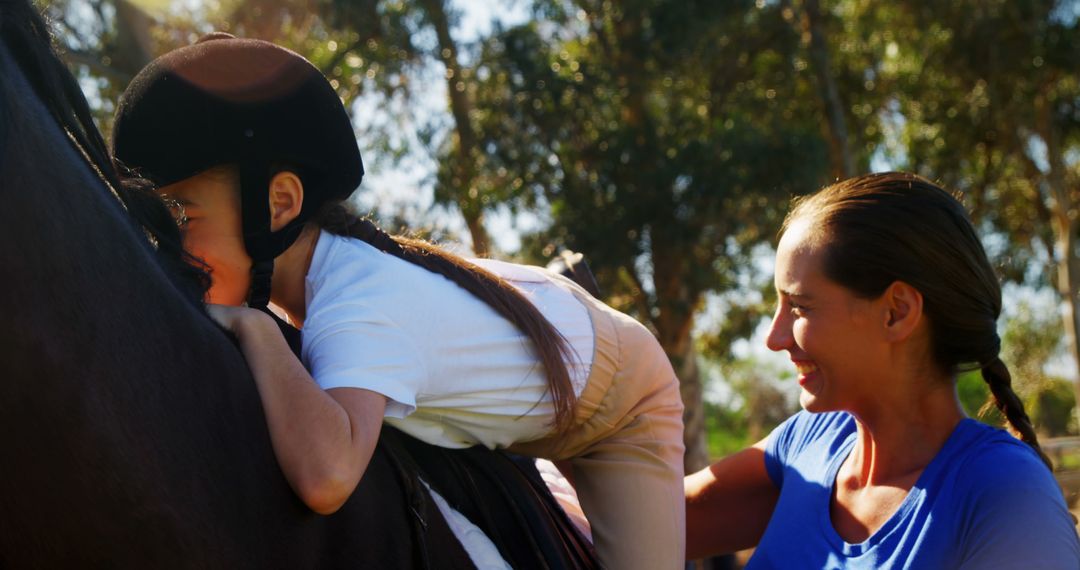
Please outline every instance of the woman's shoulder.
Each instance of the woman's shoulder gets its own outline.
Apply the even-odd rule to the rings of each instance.
[[[804,477],[818,478],[824,475],[829,463],[829,459],[841,452],[856,430],[854,418],[846,412],[833,412],[813,413],[801,411],[786,420],[771,433],[766,444],[765,455],[766,470],[777,486],[781,486],[783,478],[783,471],[787,466],[803,473]]]
[[[958,465],[962,470],[981,473],[986,477],[1010,477],[1023,475],[1028,481],[1032,475],[1040,475],[1052,480],[1051,472],[1031,446],[1002,429],[969,418],[961,421],[957,428],[958,433],[953,442]]]
[[[775,439],[775,443],[785,445],[793,451],[797,448],[801,448],[817,442],[829,442],[839,439],[844,439],[855,431],[855,419],[847,412],[829,412],[813,413],[802,410],[788,418],[769,437]]]
[[[1031,447],[1003,430],[970,419],[962,421],[953,468],[940,474],[948,483],[941,497],[949,505],[946,510],[963,522],[958,540],[965,545],[965,567],[1020,567],[1034,560],[1043,560],[1048,568],[1075,567],[1080,560],[1080,548],[1075,525],[1065,504],[1061,490],[1051,472]]]
[[[1022,502],[1030,502],[1040,497],[1055,503],[1062,502],[1060,489],[1051,471],[1031,446],[1002,429],[987,425],[972,419],[966,419],[958,427],[962,431],[952,444],[952,469],[946,469],[946,476],[961,484],[973,501],[988,500],[1002,503],[1009,495]]]
[[[1065,522],[1069,519],[1061,489],[1051,471],[1031,446],[1001,429],[967,418],[959,425],[957,437],[948,444],[952,449],[948,464],[940,473],[940,477],[947,481],[953,500],[963,502],[958,508],[981,513],[998,513],[1002,516],[1018,520],[1042,520],[1044,524],[1055,517]],[[1070,521],[1066,526],[1073,528]]]

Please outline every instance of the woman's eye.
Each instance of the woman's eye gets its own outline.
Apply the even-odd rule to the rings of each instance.
[[[790,311],[792,315],[799,316],[803,315],[808,311],[807,307],[799,304],[789,302]]]

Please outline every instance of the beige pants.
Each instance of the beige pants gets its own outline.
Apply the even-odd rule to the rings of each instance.
[[[591,372],[577,405],[575,423],[568,432],[512,446],[513,452],[556,460],[570,460],[573,482],[592,529],[594,542],[602,567],[614,570],[655,570],[683,568],[685,555],[685,503],[683,487],[683,409],[677,377],[655,337],[637,321],[605,305],[574,285],[574,292],[589,311],[595,335],[595,352]]]

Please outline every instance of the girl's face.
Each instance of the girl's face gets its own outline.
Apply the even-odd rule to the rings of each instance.
[[[851,411],[859,406],[859,402],[875,396],[874,383],[887,360],[887,343],[881,342],[880,325],[885,319],[881,300],[860,299],[847,289],[825,277],[823,273],[823,248],[814,242],[809,220],[796,220],[782,236],[777,251],[775,285],[778,295],[778,304],[767,339],[767,346],[774,351],[787,351],[797,370],[801,405],[810,412],[834,411],[838,410]]]
[[[209,266],[212,283],[207,300],[211,303],[239,306],[245,302],[250,283],[251,259],[244,248],[238,179],[235,174],[226,169],[212,169],[159,189],[163,194],[180,202],[188,218],[188,222],[182,229],[184,247],[189,253],[205,262]]]

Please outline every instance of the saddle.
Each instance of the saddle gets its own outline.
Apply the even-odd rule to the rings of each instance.
[[[522,570],[599,568],[592,545],[581,535],[551,494],[531,458],[490,450],[479,446],[461,450],[451,450],[427,444],[386,425],[382,440],[405,468],[402,477],[414,477],[418,475],[488,536],[511,567]]]
[[[378,444],[389,457],[405,490],[412,517],[413,547],[426,568],[443,567],[442,563],[433,567],[425,549],[429,517],[440,516],[425,482],[487,535],[512,568],[524,570],[545,570],[552,569],[587,570],[600,568],[592,545],[578,530],[549,491],[534,463],[533,459],[477,446],[466,449],[448,449],[428,444],[384,423]],[[301,344],[299,331],[270,312],[291,348],[299,356]]]

